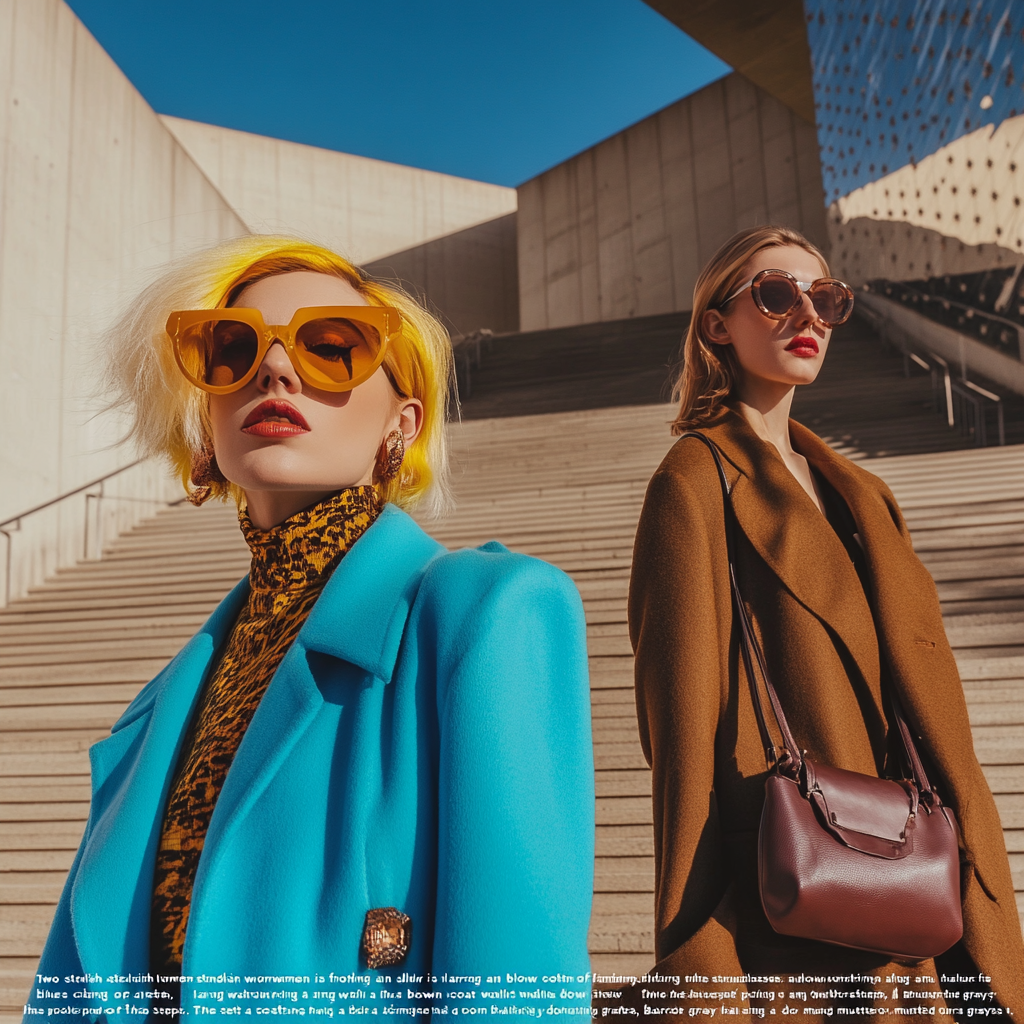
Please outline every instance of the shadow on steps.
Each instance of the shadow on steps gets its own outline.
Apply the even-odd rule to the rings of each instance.
[[[519,416],[667,402],[690,313],[685,312],[540,331],[496,336],[483,345],[480,367],[471,367],[471,389],[461,408],[463,420]],[[855,317],[834,332],[822,372],[815,384],[797,390],[792,415],[845,453],[866,456],[899,455],[973,447],[973,437],[947,425],[944,416],[934,409],[930,378],[911,364],[911,376],[905,376],[903,354],[885,346],[869,325]],[[1007,445],[1024,442],[1024,398],[1008,394],[984,381],[978,382],[1003,395]],[[989,437],[995,439],[994,417],[990,416]]]
[[[675,363],[689,319],[688,312],[498,336],[484,343],[480,367],[471,368],[471,389],[461,408],[463,420],[564,412],[617,406],[658,404],[669,400],[671,367]]]

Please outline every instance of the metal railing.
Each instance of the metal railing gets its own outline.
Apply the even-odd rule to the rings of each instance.
[[[1003,405],[1001,397],[964,378],[962,381],[951,381],[955,411],[955,418],[960,420],[962,434],[973,434],[976,446],[983,447],[988,445],[986,426],[986,407],[983,403],[987,401],[993,404],[996,412],[998,445],[1005,446],[1005,429]]]
[[[82,518],[82,537],[81,558],[87,560],[90,556],[90,536],[94,532],[99,539],[102,534],[99,518],[100,502],[111,501],[146,504],[153,506],[167,506],[176,502],[162,498],[143,498],[126,495],[110,495],[105,493],[106,485],[112,479],[143,464],[147,459],[138,459],[133,462],[0,522],[0,532],[6,539],[5,549],[3,606],[7,606],[11,599],[11,577],[13,542],[12,534],[20,533],[24,520],[80,495],[84,495],[84,514]],[[90,529],[91,518],[97,518],[96,531]],[[96,515],[91,514],[94,502]]]
[[[946,360],[915,340],[912,345],[906,332],[876,311],[861,303],[857,312],[872,325],[886,344],[893,345],[903,353],[905,376],[909,376],[911,363],[930,373],[934,408],[937,413],[944,413],[949,428],[959,428],[961,434],[973,437],[975,446],[980,447],[988,446],[987,411],[995,411],[997,444],[1001,446],[1005,445],[1005,427],[1003,403],[1000,396],[967,379],[966,367],[962,365],[960,379],[955,379]]]

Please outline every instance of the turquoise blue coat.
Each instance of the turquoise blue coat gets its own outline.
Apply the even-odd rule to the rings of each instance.
[[[510,1001],[528,1003],[526,991],[565,989],[541,978],[562,975],[575,990],[589,989],[587,937],[593,879],[594,791],[584,620],[578,592],[561,570],[494,544],[450,553],[390,504],[342,560],[284,658],[245,735],[215,807],[194,887],[183,962],[184,976],[371,974],[376,987],[405,973],[424,978],[413,990],[434,986],[445,1003],[454,989],[441,976],[500,976]],[[249,592],[243,579],[167,667],[141,691],[104,740],[91,747],[92,802],[86,830],[58,906],[38,973],[51,977],[144,975],[148,965],[149,909],[161,819],[186,729],[206,678]],[[395,906],[412,918],[412,944],[404,965],[368,972],[359,947],[368,908]],[[186,1013],[202,985],[182,985]],[[580,1005],[581,999],[564,991],[555,1000]],[[508,985],[508,973],[538,980]],[[29,1002],[47,1008],[54,1000],[35,996]]]

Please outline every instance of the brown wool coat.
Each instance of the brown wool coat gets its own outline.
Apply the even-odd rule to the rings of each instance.
[[[738,413],[725,408],[701,429],[722,451],[740,529],[736,553],[739,581],[796,740],[816,760],[850,770],[879,775],[887,757],[887,725],[882,700],[882,677],[892,678],[941,796],[954,809],[962,829],[964,946],[1005,1006],[1024,1018],[1024,949],[999,816],[975,755],[961,683],[944,631],[934,582],[913,551],[908,532],[891,492],[881,480],[839,455],[806,428],[791,422],[792,445],[838,490],[856,521],[871,580],[867,598],[844,546],[771,445],[760,439]],[[656,866],[656,952],[660,973],[705,975],[824,970],[884,971],[886,958],[775,934],[761,911],[756,882],[756,845],[766,768],[750,696],[733,631],[721,491],[711,453],[696,439],[679,439],[649,484],[636,538],[629,602],[629,626],[635,654],[636,699],[642,747],[652,770]],[[928,960],[917,973],[936,970]]]

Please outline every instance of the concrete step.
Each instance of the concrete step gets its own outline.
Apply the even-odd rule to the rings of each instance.
[[[84,825],[89,799],[88,750],[149,678],[162,667],[247,569],[247,553],[232,507],[168,508],[109,545],[103,559],[67,569],[0,614],[0,996],[29,981],[61,884]],[[633,536],[648,479],[672,443],[669,406],[638,406],[467,421],[450,429],[459,507],[449,519],[424,525],[447,546],[476,545],[496,536],[511,548],[550,560],[570,572],[583,598],[588,621],[598,819],[591,945],[593,968],[611,973],[643,970],[653,959],[653,846],[649,773],[637,735],[625,606]],[[866,414],[863,423],[834,442],[888,482],[903,507],[917,549],[937,581],[949,635],[962,675],[978,753],[999,805],[1017,887],[1024,892],[1024,446],[873,458]],[[917,436],[934,439],[940,432],[931,421]],[[874,408],[866,391],[858,397],[863,409]]]

